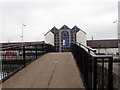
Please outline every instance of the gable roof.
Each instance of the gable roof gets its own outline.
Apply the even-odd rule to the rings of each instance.
[[[54,33],[51,31],[58,30],[55,26],[45,34],[43,35],[45,36],[50,32]]]
[[[54,26],[50,31],[55,35],[55,34],[59,34],[59,33],[58,29]]]
[[[63,29],[70,29],[68,26],[64,25],[60,28],[60,30]]]
[[[50,32],[52,31],[50,29],[48,32],[43,35],[45,36]]]
[[[58,30],[55,26],[50,30]]]
[[[102,48],[118,48],[118,39],[110,39],[106,40],[87,40],[87,46],[89,46],[93,48],[98,48],[100,46]]]
[[[86,34],[86,32],[85,32],[76,26],[76,25],[71,29],[66,25],[64,25],[59,29],[55,27],[55,26],[45,34],[43,35],[45,36],[50,32],[52,32],[54,34],[56,32],[59,32],[57,30],[70,29],[68,30],[75,30],[75,32],[78,32],[79,30]],[[55,30],[56,30],[56,31],[55,31]]]
[[[85,32],[79,28],[75,25],[72,29],[72,30],[76,30],[77,33],[79,30],[86,34],[86,32]]]
[[[79,29],[76,25],[71,29],[73,30],[77,29],[75,30],[80,30],[80,27]]]

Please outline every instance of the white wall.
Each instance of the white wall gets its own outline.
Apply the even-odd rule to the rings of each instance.
[[[112,54],[116,54],[118,52],[118,48],[105,48],[107,49],[103,48],[101,50],[100,48],[100,53]],[[98,54],[98,49],[96,49],[97,51]]]
[[[86,34],[84,32],[80,31],[78,33],[77,31],[76,37],[76,41],[84,45],[86,45]]]
[[[45,43],[51,44],[54,45],[54,34],[51,32],[50,32],[46,34],[45,37]]]

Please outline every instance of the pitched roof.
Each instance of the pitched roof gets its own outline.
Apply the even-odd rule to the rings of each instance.
[[[64,25],[59,29],[57,29],[55,26],[44,35],[45,36],[50,32],[54,33],[52,34],[58,33],[58,30],[66,29],[68,29],[72,30],[76,32],[80,31],[79,30],[86,34],[86,33],[75,25],[72,29],[69,28],[68,26]]]
[[[86,32],[85,32],[79,28],[75,25],[72,29],[73,31],[74,29],[77,33],[79,30],[86,34]]]
[[[48,32],[43,35],[45,36],[50,32],[52,31],[50,29]]]
[[[64,25],[59,29],[70,29],[68,26]]]
[[[50,30],[58,30],[55,26]]]
[[[77,29],[75,30],[80,30],[80,28],[79,28],[75,25],[72,29],[72,30]]]
[[[87,46],[89,46],[93,48],[98,48],[100,46],[102,48],[117,48],[118,46],[118,39],[109,39],[107,40],[87,40]]]
[[[50,31],[54,34],[58,34],[59,33],[58,29],[54,26]]]
[[[45,36],[50,32],[54,33],[53,32],[54,30],[58,30],[55,26],[45,34],[43,35]]]

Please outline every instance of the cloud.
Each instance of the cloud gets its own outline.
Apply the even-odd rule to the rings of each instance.
[[[116,38],[116,31],[114,34],[113,30],[117,29],[116,28],[114,24],[112,22],[116,20],[117,16],[117,4],[118,0],[115,1],[111,0],[89,0],[91,1],[85,0],[33,0],[8,0],[2,0],[1,6],[2,8],[0,11],[2,14],[1,18],[2,24],[0,24],[2,28],[2,34],[3,40],[0,41],[6,41],[10,39],[12,41],[21,41],[20,34],[21,36],[21,27],[22,23],[25,23],[27,25],[24,30],[24,40],[28,41],[32,40],[33,41],[43,40],[44,38],[44,34],[48,31],[54,26],[55,26],[58,28],[59,28],[64,24],[68,25],[71,29],[74,25],[76,25],[87,33],[87,37],[88,39],[91,38],[92,34],[96,39],[101,38],[107,38],[111,37]],[[110,30],[109,35],[104,35],[104,31],[108,32]],[[101,37],[101,33],[103,36]]]

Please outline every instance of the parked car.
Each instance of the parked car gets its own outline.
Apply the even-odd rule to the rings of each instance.
[[[14,52],[5,52],[4,56],[5,55],[12,56],[16,56],[18,54]]]

